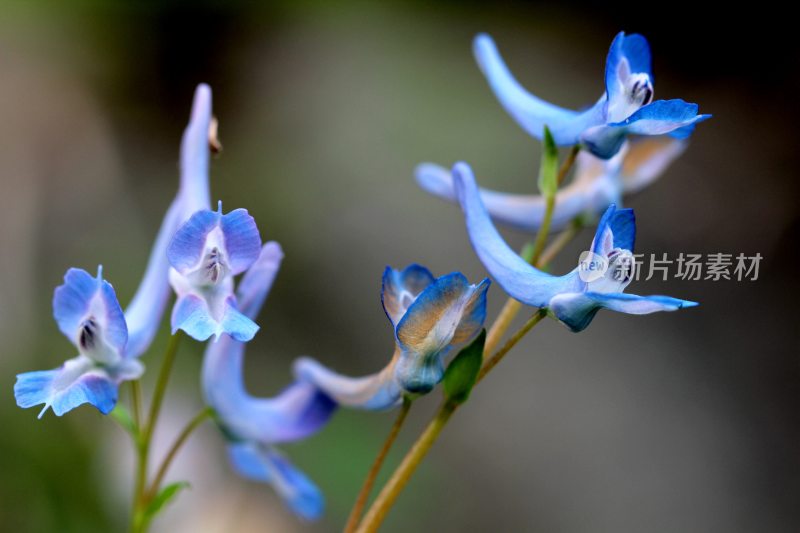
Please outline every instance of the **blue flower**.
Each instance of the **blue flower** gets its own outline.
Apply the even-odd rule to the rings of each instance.
[[[233,277],[245,271],[258,259],[261,246],[261,239],[255,222],[245,209],[237,209],[223,216],[221,202],[217,211],[201,210],[195,213],[176,232],[167,250],[167,257],[171,266],[170,281],[178,297],[171,318],[173,334],[180,328],[197,340],[203,341],[213,336],[217,339],[224,332],[240,341],[250,341],[258,330],[257,324],[237,310],[233,287]]]
[[[246,390],[243,378],[244,344],[225,335],[217,342],[208,344],[204,359],[202,379],[206,402],[215,410],[217,422],[228,440],[228,453],[230,461],[237,472],[248,479],[271,484],[296,514],[310,520],[320,516],[324,506],[323,496],[316,486],[275,448],[275,444],[303,439],[317,432],[326,424],[337,406],[332,400],[309,382],[295,382],[275,398],[259,398],[251,396]],[[257,261],[248,270],[239,286],[238,295],[242,313],[251,319],[256,317],[264,302],[279,268],[283,255],[279,245],[273,241],[264,246]]]
[[[487,270],[510,296],[527,305],[547,309],[572,331],[580,331],[587,327],[599,309],[604,308],[631,314],[647,314],[659,311],[671,311],[697,305],[696,303],[664,296],[640,296],[622,293],[632,279],[635,221],[632,209],[618,209],[613,205],[609,206],[599,223],[590,251],[585,253],[576,269],[563,276],[553,276],[536,269],[516,254],[505,242],[495,228],[481,200],[472,170],[466,163],[457,163],[452,170],[459,200],[466,219],[467,230],[474,249]]]
[[[472,341],[482,328],[486,313],[486,295],[490,282],[486,279],[476,285],[470,284],[462,274],[456,272],[435,279],[427,268],[413,264],[401,271],[387,267],[383,275],[382,296],[383,307],[394,329],[396,346],[393,356],[388,365],[378,373],[360,378],[351,378],[335,373],[311,358],[302,358],[295,362],[294,372],[298,378],[313,383],[341,405],[373,410],[390,408],[401,402],[404,393],[423,394],[429,392],[442,379],[444,371],[443,360],[451,353]]]
[[[631,194],[639,191],[651,183],[685,150],[687,142],[667,136],[637,138],[626,143],[617,155],[607,160],[600,159],[585,151],[580,152],[576,161],[575,177],[568,185],[558,191],[551,223],[552,232],[562,229],[573,219],[583,214],[601,215],[610,204],[620,202],[624,194]],[[526,195],[501,192],[479,188],[481,199],[494,222],[527,232],[536,232],[542,224],[546,209],[546,199],[540,195]],[[426,191],[447,201],[458,203],[450,169],[431,163],[423,163],[418,166],[415,172],[417,182]]]
[[[93,404],[102,414],[108,414],[116,404],[119,383],[124,380],[138,379],[144,371],[142,364],[126,350],[129,340],[129,330],[124,315],[112,286],[102,278],[102,266],[95,278],[82,269],[69,269],[65,275],[63,284],[55,290],[53,301],[54,316],[61,331],[78,349],[79,355],[66,361],[59,369],[29,372],[18,375],[14,390],[17,403],[22,409],[44,404],[39,419],[51,407],[57,417],[85,403]]]
[[[592,107],[580,112],[562,108],[544,101],[526,91],[512,75],[499,53],[491,37],[482,33],[475,38],[473,48],[476,59],[496,96],[509,114],[532,136],[541,139],[546,124],[558,145],[583,144],[598,157],[608,159],[618,152],[627,135],[672,135],[678,138],[686,138],[696,124],[711,116],[698,114],[698,106],[679,99],[653,101],[653,81],[649,45],[642,35],[626,35],[621,31],[613,41],[607,57],[605,73],[605,93]]]

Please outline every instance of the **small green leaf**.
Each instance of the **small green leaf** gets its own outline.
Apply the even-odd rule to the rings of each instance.
[[[115,421],[136,440],[138,433],[138,429],[129,411],[122,404],[117,404],[109,415]]]
[[[555,196],[558,186],[557,176],[558,170],[558,153],[556,145],[549,128],[545,125],[543,139],[543,151],[538,182],[538,186],[541,193],[546,197],[551,197]]]
[[[464,403],[468,398],[477,380],[483,360],[483,355],[486,333],[485,328],[472,343],[463,349],[451,362],[447,368],[443,380],[443,387],[446,400],[455,405]]]
[[[148,523],[172,501],[178,494],[182,490],[190,487],[189,483],[184,481],[172,483],[164,487],[150,502],[145,512],[145,522]]]

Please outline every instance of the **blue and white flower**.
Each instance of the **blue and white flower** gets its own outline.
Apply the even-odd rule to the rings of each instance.
[[[684,138],[690,134],[695,125],[711,116],[698,114],[698,106],[679,99],[653,101],[654,89],[649,45],[643,36],[635,34],[630,35],[620,32],[612,43],[606,60],[605,77],[605,93],[594,105],[583,111],[575,111],[559,107],[543,100],[526,91],[513,76],[500,55],[493,40],[487,34],[480,34],[474,40],[473,49],[476,60],[500,103],[526,132],[542,140],[544,126],[548,126],[558,146],[581,144],[598,157],[606,159],[616,155],[628,135],[671,135],[677,138]]]
[[[490,282],[486,279],[476,285],[470,284],[462,274],[457,272],[436,278],[424,267],[414,264],[400,271],[387,267],[383,275],[382,294],[383,307],[394,329],[396,345],[394,353],[388,365],[378,373],[358,378],[344,376],[330,370],[311,358],[301,358],[296,361],[294,371],[297,378],[313,383],[341,405],[372,410],[388,409],[399,404],[404,394],[426,394],[441,380],[444,373],[444,359],[473,340],[483,327],[486,313],[486,295]]]
[[[563,276],[554,276],[538,270],[520,257],[507,245],[494,226],[482,202],[471,168],[465,163],[457,163],[452,170],[458,196],[465,218],[467,229],[472,246],[486,269],[510,296],[527,305],[546,309],[572,331],[580,331],[587,327],[599,309],[604,308],[631,314],[647,314],[659,311],[670,311],[698,305],[694,302],[663,296],[640,296],[622,293],[632,279],[633,252],[635,237],[635,222],[633,209],[618,209],[613,205],[609,206],[599,223],[591,248],[587,256],[575,270]],[[599,276],[585,266],[599,266]]]

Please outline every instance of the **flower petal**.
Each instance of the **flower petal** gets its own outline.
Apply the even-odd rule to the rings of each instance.
[[[614,248],[632,251],[634,250],[636,230],[635,219],[635,215],[633,209],[617,209],[615,204],[611,204],[606,210],[598,224],[595,236],[592,242],[591,251],[606,258]]]
[[[50,407],[58,417],[86,402],[94,406],[103,414],[108,414],[116,404],[118,386],[105,371],[96,366],[92,360],[85,356],[79,356],[66,362],[59,369],[29,372],[18,375],[14,388],[17,405],[23,408],[44,404],[44,409],[39,413],[40,419]]]
[[[218,342],[209,344],[205,353],[202,378],[206,402],[216,411],[220,423],[226,431],[238,438],[272,444],[303,439],[319,431],[328,421],[336,408],[336,403],[309,382],[295,382],[274,398],[255,398],[247,392],[243,378],[244,344],[224,336]]]
[[[663,135],[709,119],[711,115],[698,115],[698,106],[679,99],[673,100],[658,100],[640,108],[626,119],[622,121],[593,127],[586,130],[581,136],[581,140],[592,153],[601,158],[605,159],[615,155],[624,142],[626,135],[632,134],[645,135]]]
[[[542,139],[544,126],[547,125],[558,145],[572,145],[577,143],[582,132],[589,127],[604,124],[605,97],[601,98],[594,106],[580,113],[553,105],[527,92],[513,76],[500,55],[492,38],[485,34],[479,34],[473,41],[473,51],[477,62],[495,95],[506,110],[524,130],[537,139]]]
[[[400,403],[403,393],[394,378],[394,370],[398,355],[397,351],[389,364],[378,373],[363,377],[355,378],[345,376],[332,371],[310,357],[302,357],[295,361],[293,368],[293,372],[297,379],[310,382],[339,404],[344,406],[369,410],[382,410],[392,408]]]
[[[544,308],[555,294],[579,290],[581,284],[576,270],[564,276],[558,277],[541,272],[519,257],[505,242],[492,223],[486,210],[481,201],[473,173],[468,164],[461,162],[453,166],[453,175],[460,203],[465,216],[467,231],[473,247],[484,266],[491,275],[509,295],[525,304]]]
[[[171,204],[166,214],[152,249],[145,274],[132,300],[125,310],[125,317],[128,327],[128,340],[124,355],[130,358],[138,357],[147,350],[157,332],[168,300],[171,293],[168,274],[170,266],[167,257],[167,248],[183,218],[183,204],[179,195]]]
[[[632,194],[638,192],[653,183],[666,169],[674,160],[684,152],[688,145],[687,141],[666,135],[664,136],[640,137],[629,141],[628,148],[623,161],[620,175],[624,194]]]
[[[264,245],[257,260],[247,271],[237,287],[237,302],[239,310],[250,319],[254,320],[262,307],[266,298],[269,293],[284,256],[283,252],[279,244],[273,240]]]
[[[410,393],[427,393],[442,379],[444,371],[443,358],[455,342],[460,345],[468,342],[478,334],[483,324],[486,312],[486,293],[489,283],[486,279],[479,286],[471,285],[463,275],[456,272],[440,277],[420,294],[397,325],[396,338],[401,351],[395,371],[395,376],[402,388]]]
[[[324,499],[319,489],[301,472],[276,450],[270,447],[250,442],[243,442],[229,444],[228,451],[230,461],[239,474],[248,479],[264,483],[270,483],[282,498],[288,507],[298,516],[307,520],[314,520],[320,517],[324,509]]]
[[[190,121],[183,135],[181,146],[181,180],[180,193],[183,205],[182,221],[187,219],[196,211],[210,209],[209,174],[209,160],[210,156],[209,141],[209,131],[212,115],[212,98],[210,86],[201,83],[196,89],[193,102]]]
[[[239,208],[223,215],[220,222],[222,231],[224,236],[225,246],[232,275],[237,275],[248,269],[259,257],[262,245],[260,235],[254,219],[249,214],[247,210]]]
[[[662,311],[673,311],[698,305],[696,302],[687,301],[665,296],[643,296],[621,293],[604,293],[588,292],[586,293],[575,293],[558,295],[551,300],[550,311],[572,331],[577,332],[586,328],[600,308],[605,308],[615,311],[631,314],[647,314]]]
[[[425,288],[434,282],[435,278],[427,268],[417,264],[411,264],[401,271],[396,270],[390,267],[386,267],[382,280],[381,299],[384,310],[392,325],[396,326],[408,308]]]
[[[615,38],[609,50],[606,63],[605,79],[608,104],[606,112],[606,121],[615,121],[625,119],[643,105],[651,102],[653,93],[650,52],[648,43],[643,36],[635,34],[627,36],[621,31]]]
[[[218,211],[202,210],[194,213],[175,233],[167,249],[167,257],[171,266],[184,276],[197,268],[203,257],[208,237],[211,232],[218,227],[221,215]]]
[[[610,162],[600,160],[586,152],[581,152],[576,163],[575,179],[557,193],[555,207],[551,222],[551,231],[559,231],[565,227],[576,217],[585,212],[601,212],[611,203],[620,200],[619,185],[613,175],[617,167],[616,163],[610,166]],[[546,209],[546,201],[542,195],[524,195],[499,192],[479,187],[480,198],[494,222],[527,232],[536,232],[542,224]],[[426,191],[447,201],[458,203],[450,170],[435,164],[423,163],[417,167],[415,173],[418,184]]]
[[[62,333],[79,347],[79,338],[85,320],[91,320],[97,325],[98,333],[102,336],[102,340],[120,354],[127,344],[128,334],[126,321],[112,286],[102,278],[102,267],[95,278],[82,269],[70,268],[64,276],[64,284],[56,288],[53,299],[54,316]]]
[[[218,338],[221,334],[226,333],[237,341],[246,342],[252,339],[259,328],[253,321],[238,311],[235,307],[235,298],[227,297],[221,305],[224,307],[219,320],[214,317],[206,300],[194,294],[187,294],[178,297],[173,310],[171,322],[173,334],[180,329],[196,340],[204,341],[213,336]]]

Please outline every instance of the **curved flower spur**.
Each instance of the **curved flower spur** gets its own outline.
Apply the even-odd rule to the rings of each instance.
[[[404,394],[424,394],[431,391],[444,375],[443,361],[450,353],[454,353],[474,339],[482,329],[486,314],[486,293],[491,282],[486,278],[476,285],[470,284],[462,274],[457,272],[436,278],[425,267],[413,264],[400,271],[387,267],[383,275],[382,300],[384,310],[394,328],[396,347],[389,364],[377,374],[359,378],[346,377],[330,370],[311,358],[299,358],[294,365],[294,372],[299,379],[312,382],[342,406],[373,410],[387,409],[399,405]]]
[[[453,166],[453,175],[459,200],[465,217],[467,231],[474,250],[487,270],[509,295],[524,304],[540,308],[547,308],[551,314],[571,330],[577,332],[587,327],[600,308],[631,314],[647,314],[660,311],[670,311],[698,305],[697,303],[664,296],[641,296],[622,293],[632,279],[632,266],[635,235],[635,222],[633,209],[618,209],[613,204],[608,208],[600,221],[590,249],[577,268],[564,276],[553,276],[535,268],[515,253],[505,242],[495,228],[481,200],[472,170],[467,164],[462,162]]]
[[[202,384],[206,402],[214,409],[216,421],[228,441],[228,455],[233,466],[240,475],[251,480],[271,484],[295,514],[309,520],[320,517],[324,506],[323,496],[317,487],[275,448],[275,444],[300,440],[316,433],[326,424],[337,406],[331,399],[309,382],[295,382],[274,398],[259,398],[251,396],[246,390],[243,375],[244,343],[224,335],[218,342],[210,343],[205,352],[202,375]],[[270,290],[283,256],[280,246],[273,241],[263,246],[258,259],[244,275],[237,292],[242,314],[252,320],[257,316]]]
[[[605,77],[605,93],[593,106],[582,112],[565,109],[544,101],[525,90],[513,76],[500,55],[492,38],[485,34],[477,35],[473,44],[474,55],[491,88],[502,105],[524,130],[537,139],[542,139],[544,125],[549,127],[557,144],[563,146],[582,144],[597,157],[608,159],[617,153],[628,135],[660,135],[669,134],[677,138],[686,138],[696,124],[711,116],[698,114],[698,106],[679,99],[653,101],[653,82],[649,45],[643,36],[635,34],[630,35],[620,32],[612,43],[606,60]]]
[[[636,138],[628,141],[616,155],[606,161],[584,151],[578,153],[574,179],[557,193],[550,226],[551,232],[565,228],[573,219],[583,214],[601,215],[610,204],[621,202],[623,194],[632,194],[639,191],[657,179],[661,174],[686,148],[687,141],[666,136]],[[541,227],[545,217],[547,200],[544,196],[507,193],[479,188],[480,198],[494,221],[516,229],[534,233]],[[453,203],[458,203],[450,169],[431,163],[422,163],[415,169],[415,176],[418,183],[428,193]]]

